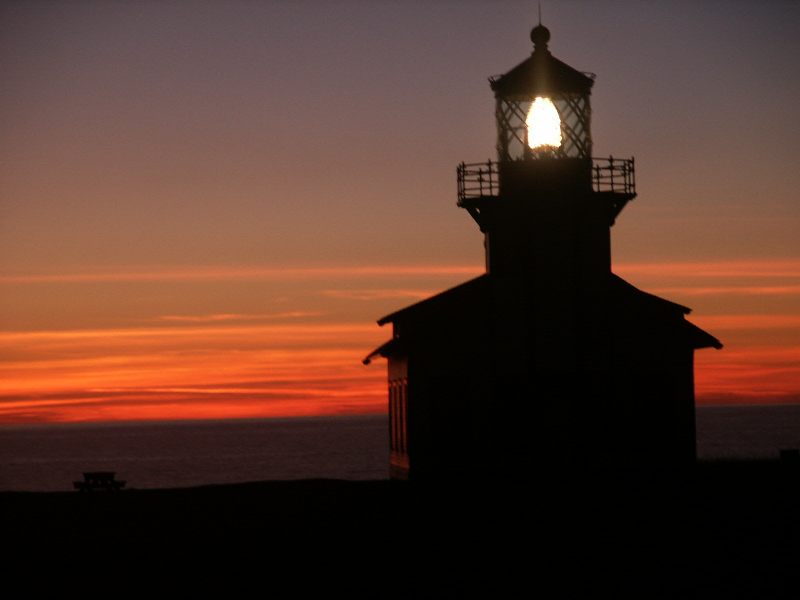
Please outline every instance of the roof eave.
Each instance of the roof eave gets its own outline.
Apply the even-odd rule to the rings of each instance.
[[[374,350],[362,360],[362,364],[369,365],[374,358],[381,357],[388,358],[389,356],[397,354],[400,350],[400,340],[396,338],[391,339]]]

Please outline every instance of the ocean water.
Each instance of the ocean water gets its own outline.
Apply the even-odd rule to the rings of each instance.
[[[330,478],[356,480],[388,478],[388,437],[386,416],[371,415],[321,418],[121,424],[80,424],[0,427],[0,490],[63,491],[72,489],[72,481],[81,479],[83,471],[113,471],[132,488],[182,487],[218,483],[309,478]],[[753,407],[700,407],[697,412],[698,452],[700,458],[777,458],[780,448],[800,448],[800,405]]]
[[[776,405],[774,406],[734,406],[698,407],[696,413],[698,457],[702,459],[733,458],[779,458],[779,449],[800,448],[800,405]]]
[[[356,480],[388,478],[388,421],[386,416],[371,415],[324,418],[139,423],[81,424],[0,427],[0,490],[57,491],[73,489],[72,482],[81,479],[84,471],[115,471],[118,479],[125,480],[129,488],[185,487],[207,484],[309,478],[330,478]]]

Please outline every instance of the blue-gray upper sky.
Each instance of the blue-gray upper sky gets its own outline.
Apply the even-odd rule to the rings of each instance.
[[[486,76],[507,71],[530,53],[529,29],[537,22],[535,2],[457,1],[419,2],[97,2],[5,2],[0,20],[0,73],[5,86],[0,101],[2,224],[2,267],[17,270],[124,264],[246,264],[461,261],[481,262],[481,241],[470,219],[454,207],[456,163],[484,160],[494,154],[493,103]],[[640,198],[626,210],[614,232],[618,258],[656,258],[782,256],[798,254],[800,133],[796,111],[800,101],[800,2],[636,2],[544,2],[544,23],[552,30],[551,52],[578,69],[598,73],[593,95],[595,154],[636,155]]]

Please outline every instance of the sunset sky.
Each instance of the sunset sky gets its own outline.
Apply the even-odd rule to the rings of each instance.
[[[529,55],[537,3],[509,1],[174,1],[164,2],[3,2],[0,13],[0,423],[315,415],[386,411],[385,365],[362,366],[359,360],[391,334],[374,323],[379,317],[479,274],[483,271],[483,238],[469,215],[456,207],[455,166],[494,157],[494,104],[486,77],[507,71]],[[612,230],[614,271],[642,289],[694,308],[690,319],[720,339],[726,347],[696,353],[697,403],[800,403],[800,74],[800,2],[766,2],[543,2],[543,22],[551,31],[552,54],[576,68],[598,74],[592,95],[594,155],[636,156],[638,198],[626,208]]]

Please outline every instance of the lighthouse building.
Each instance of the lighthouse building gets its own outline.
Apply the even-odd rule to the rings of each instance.
[[[387,358],[391,477],[416,479],[526,473],[548,469],[624,467],[642,465],[672,467],[689,464],[696,460],[693,351],[707,347],[722,348],[719,340],[685,320],[691,309],[640,290],[611,272],[610,229],[626,205],[636,197],[634,160],[592,157],[590,96],[595,77],[562,63],[548,51],[549,31],[540,24],[532,30],[533,55],[503,75],[489,80],[496,100],[497,161],[457,166],[458,204],[470,214],[484,235],[486,274],[379,319],[379,325],[392,324],[392,338],[365,358],[365,364],[379,356]]]

